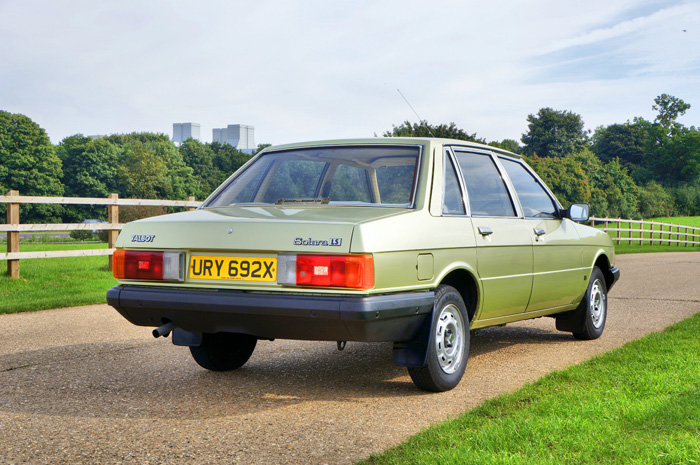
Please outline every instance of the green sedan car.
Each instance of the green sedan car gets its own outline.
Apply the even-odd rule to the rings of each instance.
[[[205,369],[220,371],[239,368],[247,362],[259,340],[288,339],[335,341],[342,350],[346,341],[393,342],[394,363],[407,367],[412,380],[421,389],[440,392],[454,388],[463,376],[468,358],[471,330],[544,316],[554,317],[558,330],[570,332],[578,339],[596,339],[603,333],[607,312],[607,293],[619,277],[610,236],[578,222],[588,220],[588,204],[574,204],[564,209],[537,175],[515,154],[483,145],[458,140],[415,138],[376,138],[302,143],[267,148],[231,176],[196,210],[127,223],[118,238],[113,263],[119,285],[108,291],[107,302],[135,325],[155,327],[154,337],[172,335],[173,344],[189,347],[194,360]]]

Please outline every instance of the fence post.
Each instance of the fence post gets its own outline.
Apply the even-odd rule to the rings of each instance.
[[[194,201],[197,199],[193,196],[189,196],[188,199],[188,201]],[[195,207],[188,207],[187,206],[186,211],[192,211],[196,209]]]
[[[119,223],[119,207],[116,203],[108,205],[108,223],[113,224]],[[118,230],[108,230],[108,248],[114,248],[119,232]],[[112,255],[108,255],[109,259],[108,266],[109,270],[112,271],[113,265],[113,259]],[[109,194],[109,198],[116,200],[119,198],[117,193]]]
[[[7,225],[19,225],[20,221],[19,214],[19,203],[7,203]],[[19,231],[7,231],[7,253],[19,252]],[[14,260],[7,260],[7,273],[10,278],[18,279],[20,276],[20,263],[18,259]],[[11,196],[19,196],[19,192],[15,190],[9,190],[6,195]]]
[[[632,245],[632,233],[633,225],[631,219],[628,224],[629,224],[628,243],[628,245]]]
[[[641,220],[640,221],[640,238],[639,245],[641,246],[643,245],[643,241],[644,227],[643,228],[644,223],[643,219]]]

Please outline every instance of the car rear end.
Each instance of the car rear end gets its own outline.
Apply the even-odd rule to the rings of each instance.
[[[179,330],[194,334],[226,332],[246,334],[265,339],[280,338],[349,341],[398,341],[410,339],[432,308],[433,292],[396,292],[376,285],[377,251],[353,249],[353,236],[362,224],[415,214],[426,187],[419,184],[421,170],[426,170],[425,147],[416,143],[370,143],[335,143],[277,148],[258,156],[228,180],[198,210],[137,221],[126,225],[118,240],[114,260],[114,273],[120,284],[109,291],[107,301],[133,324]]]

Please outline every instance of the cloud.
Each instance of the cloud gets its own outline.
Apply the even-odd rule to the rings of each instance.
[[[567,49],[595,44],[630,35],[651,27],[659,23],[682,18],[689,14],[697,14],[698,10],[698,6],[693,4],[684,4],[661,9],[646,16],[642,16],[620,22],[612,26],[602,28],[598,28],[574,37],[566,38],[554,42],[545,46],[539,53],[543,55]]]
[[[238,2],[226,1],[189,1],[86,0],[34,0],[30,2],[0,2],[0,109],[26,114],[47,130],[54,143],[74,133],[97,134],[139,131],[171,132],[172,122],[200,122],[204,140],[210,140],[212,128],[238,123],[255,125],[257,143],[377,135],[406,120],[417,118],[396,91],[399,87],[422,117],[434,123],[454,123],[487,139],[519,138],[526,129],[526,115],[546,106],[580,112],[587,123],[620,122],[649,110],[654,96],[666,91],[700,107],[698,53],[700,14],[697,2],[661,2],[657,0],[590,0],[586,5],[550,0],[484,2],[354,1],[325,2],[320,0]]]

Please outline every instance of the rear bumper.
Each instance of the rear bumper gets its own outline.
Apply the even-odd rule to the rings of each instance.
[[[295,339],[336,341],[393,342],[411,340],[432,309],[434,296],[433,291],[373,296],[297,295],[251,293],[236,291],[161,288],[121,285],[108,290],[107,302],[134,325],[159,327],[166,321],[172,321],[178,327],[187,331],[209,333],[224,331],[249,334],[266,339]]]

